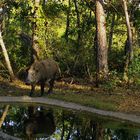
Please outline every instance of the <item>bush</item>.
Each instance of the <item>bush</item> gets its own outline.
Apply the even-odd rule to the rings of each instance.
[[[132,63],[131,64],[129,68],[129,71],[128,72],[130,81],[134,83],[135,84],[140,84],[140,56],[138,55],[139,56],[135,56]]]

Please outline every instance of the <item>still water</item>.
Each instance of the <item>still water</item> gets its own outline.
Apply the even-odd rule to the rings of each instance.
[[[140,140],[140,125],[111,119],[92,114],[67,110],[59,108],[56,108],[48,106],[33,105],[9,104],[11,105],[5,104],[1,104],[0,107],[0,125],[2,133],[1,135],[0,133],[0,140],[10,140],[18,138],[24,140]],[[4,133],[5,137],[3,135]]]

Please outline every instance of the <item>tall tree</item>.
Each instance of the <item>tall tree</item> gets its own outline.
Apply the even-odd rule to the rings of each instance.
[[[68,4],[67,13],[67,17],[66,26],[66,30],[65,37],[67,42],[68,42],[68,38],[70,25],[70,18],[71,4],[71,0],[68,0]]]
[[[108,74],[108,54],[107,45],[106,28],[106,23],[105,14],[103,6],[103,1],[99,0],[96,0],[96,13],[95,11],[96,17],[96,59],[97,57],[96,62],[96,81],[97,87],[99,83],[104,81],[107,78]]]
[[[15,76],[12,68],[11,65],[10,61],[7,50],[3,41],[2,35],[1,34],[2,34],[0,30],[0,32],[0,43],[2,50],[5,60],[8,71],[10,75],[11,80],[12,82],[15,78]]]
[[[130,23],[128,11],[127,7],[127,3],[126,0],[122,0],[123,4],[123,7],[125,15],[126,20],[127,32],[127,37],[125,49],[126,57],[124,69],[124,80],[128,81],[126,80],[128,80],[128,76],[127,75],[129,63],[132,61],[133,55],[132,40],[132,35]]]
[[[7,115],[9,107],[11,106],[7,105],[6,106],[3,113],[1,118],[0,119],[0,128],[1,128],[4,121]]]
[[[80,47],[81,43],[80,45],[81,39],[81,35],[80,22],[80,15],[78,1],[76,0],[74,0],[75,10],[77,18],[77,27],[78,33],[77,31],[78,35],[77,42],[77,46]]]
[[[11,81],[15,79],[15,76],[11,65],[7,50],[4,43],[2,35],[2,24],[4,15],[3,8],[4,7],[0,7],[1,9],[0,17],[1,15],[0,23],[0,45],[2,49],[3,54],[5,59],[5,61],[8,71],[10,75]]]
[[[108,50],[110,53],[111,50],[113,38],[114,27],[115,23],[115,13],[113,13],[112,16],[112,20],[110,30],[109,43]]]
[[[38,17],[39,19],[38,12],[39,8],[40,0],[34,0],[34,11],[33,15],[32,30],[32,49],[33,53],[32,51],[33,55],[32,54],[33,57],[31,61],[34,61],[34,59],[39,59],[40,48],[39,47],[38,40],[37,27],[37,23]]]

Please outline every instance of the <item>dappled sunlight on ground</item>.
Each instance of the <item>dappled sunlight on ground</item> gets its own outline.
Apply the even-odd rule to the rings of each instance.
[[[120,103],[119,108],[118,106],[118,110],[128,112],[133,112],[137,114],[137,112],[139,112],[138,115],[140,112],[140,96],[135,96],[137,97],[132,96],[128,96],[126,97],[127,96],[123,97],[121,102]]]
[[[132,92],[134,91],[130,89],[121,88],[117,88],[113,90],[108,90],[105,88],[96,88],[94,85],[81,82],[82,83],[78,82],[72,81],[74,82],[64,81],[60,81],[62,82],[57,82],[55,83],[54,92],[56,94],[52,94],[50,95],[44,94],[43,98],[52,98],[73,102],[78,103],[89,106],[93,106],[93,107],[102,109],[107,110],[115,110],[124,112],[140,114],[140,95],[139,91]],[[11,83],[11,82],[0,80],[0,96],[24,96],[25,100],[28,98],[30,90],[31,87],[26,85],[22,82],[18,80],[15,81]],[[32,96],[37,97],[40,95],[40,87],[36,85],[36,91],[34,95]],[[46,87],[45,91],[47,92],[48,88],[47,84]]]

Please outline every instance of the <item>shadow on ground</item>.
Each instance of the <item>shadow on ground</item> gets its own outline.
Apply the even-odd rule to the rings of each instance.
[[[0,80],[0,96],[22,96],[29,95],[30,90],[31,88],[32,87],[28,85],[28,86],[23,82],[19,80],[13,81],[15,82],[11,82],[4,80]],[[88,93],[92,91],[91,89],[91,85],[88,85],[84,83],[81,84],[79,83],[68,81],[62,81],[58,82],[55,82],[54,88],[54,92],[57,93],[61,92],[78,93],[85,93],[89,92]],[[39,96],[40,94],[40,86],[38,85],[37,84],[34,96]],[[48,87],[49,86],[47,82],[45,88],[45,94],[46,92],[47,93]],[[46,94],[44,95],[45,96]]]

